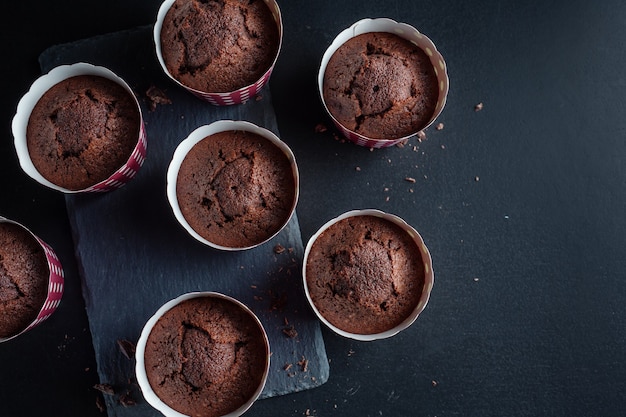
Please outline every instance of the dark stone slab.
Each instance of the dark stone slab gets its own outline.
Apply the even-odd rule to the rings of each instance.
[[[152,27],[141,27],[136,29],[51,47],[39,57],[43,72],[61,64],[86,62],[107,67],[126,80],[139,98],[147,128],[148,144],[147,160],[137,176],[123,188],[104,194],[66,196],[66,204],[71,225],[101,383],[113,386],[114,394],[104,394],[109,416],[139,416],[160,415],[143,400],[134,377],[134,360],[126,357],[117,341],[136,341],[145,322],[165,302],[188,291],[217,291],[233,296],[248,305],[260,318],[268,332],[272,352],[270,373],[262,398],[304,390],[321,385],[328,380],[329,368],[319,323],[307,305],[301,282],[301,264],[303,248],[297,217],[273,240],[257,248],[242,252],[226,253],[209,248],[192,239],[176,221],[167,202],[165,190],[166,168],[177,144],[198,126],[220,119],[248,120],[279,134],[268,87],[263,90],[260,98],[238,106],[216,107],[202,101],[179,88],[162,74],[152,47]],[[145,92],[153,85],[164,91],[172,103],[159,105],[151,111]],[[281,254],[274,250],[277,244],[287,249]]]

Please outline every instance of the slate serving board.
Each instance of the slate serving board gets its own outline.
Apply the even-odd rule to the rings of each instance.
[[[259,317],[268,333],[272,353],[269,377],[261,398],[280,395],[316,387],[328,381],[329,367],[319,323],[307,304],[301,282],[301,265],[303,245],[296,215],[285,229],[271,241],[254,249],[241,252],[224,252],[206,247],[190,237],[176,221],[167,202],[165,181],[167,167],[176,146],[196,127],[221,119],[246,120],[267,128],[279,135],[269,89],[262,90],[260,98],[237,106],[216,107],[202,101],[177,86],[163,74],[153,51],[152,26],[147,26],[51,47],[42,53],[39,60],[43,73],[61,64],[86,62],[107,67],[125,80],[135,92],[141,105],[148,138],[147,159],[136,177],[121,189],[102,194],[66,195],[66,204],[72,230],[76,254],[101,383],[113,386],[114,394],[104,394],[108,416],[159,416],[143,399],[134,377],[134,360],[127,358],[117,342],[123,340],[135,343],[145,322],[165,302],[183,293],[193,291],[218,291],[234,297],[248,305]],[[172,103],[158,105],[153,110],[145,93],[152,85],[164,91]],[[277,244],[285,248],[284,252],[274,251]]]

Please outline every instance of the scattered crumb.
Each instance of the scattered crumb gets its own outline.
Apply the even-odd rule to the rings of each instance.
[[[371,147],[369,149],[370,152],[373,152],[375,148]]]
[[[93,388],[107,395],[114,395],[114,389],[112,385],[105,383],[101,383],[94,385]]]
[[[291,369],[293,365],[294,364],[288,363],[283,366],[283,370],[287,371]]]
[[[307,372],[308,370],[308,365],[309,361],[305,357],[301,357],[303,358],[298,362],[298,364],[301,368],[302,373],[303,372]]]
[[[445,149],[446,148],[444,144],[442,144],[441,147],[441,149]]]
[[[385,200],[387,202],[391,201],[390,200],[390,198],[388,195]]]
[[[127,359],[133,359],[135,355],[135,352],[136,348],[135,344],[129,341],[124,339],[121,339],[116,341],[120,350]]]
[[[262,100],[263,99],[263,95],[262,94],[258,94],[255,98],[255,102],[256,100],[257,102]]]
[[[479,181],[479,177],[477,176],[476,175],[474,179],[477,183]]]
[[[249,286],[251,287],[249,288],[253,289],[257,289],[258,288],[257,285],[253,285],[255,284]]]
[[[435,128],[438,131],[440,131],[444,129],[444,124],[442,123],[438,123]]]
[[[131,396],[130,392],[127,392],[119,396],[119,403],[125,407],[130,407],[136,405],[136,401]]]
[[[438,384],[439,383],[435,380],[432,380],[431,383],[433,387],[436,387]]]
[[[282,245],[278,244],[273,248],[274,253],[279,254],[284,253],[286,249]]]
[[[314,129],[316,133],[323,133],[327,131],[327,126],[322,123],[318,123],[315,127],[315,129]]]
[[[385,187],[384,190],[384,192],[388,192],[391,190],[387,187]]]
[[[356,166],[355,169],[358,173],[359,172],[361,171],[361,168],[358,166]]]
[[[482,110],[484,106],[485,105],[481,102],[480,102],[474,106],[474,110],[477,112]]]
[[[356,352],[354,350],[350,349],[348,352],[348,356],[353,356]]]
[[[293,339],[297,338],[298,334],[298,333],[292,324],[282,329],[283,334],[284,334],[289,338]]]
[[[171,101],[163,91],[156,87],[157,86],[151,85],[148,89],[145,94],[149,101],[149,108],[151,112],[157,109],[157,105],[164,104],[171,104]]]
[[[105,413],[106,412],[106,408],[104,403],[102,397],[98,396],[97,398],[96,396],[96,406],[101,413]]]
[[[416,179],[411,177],[407,177],[406,176],[405,181],[412,183],[416,183]]]
[[[411,187],[409,190],[410,193],[414,193],[414,191]]]
[[[421,142],[427,138],[427,136],[425,132],[423,131],[421,131],[417,133],[417,137],[419,142]]]
[[[479,280],[480,279],[476,277],[474,278],[473,279],[474,282],[478,282]]]

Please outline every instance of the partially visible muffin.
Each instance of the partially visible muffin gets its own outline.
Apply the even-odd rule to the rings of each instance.
[[[368,32],[352,38],[339,47],[331,57],[324,72],[323,87],[323,97],[329,112],[344,127],[369,138],[390,140],[409,136],[416,133],[426,126],[434,114],[439,94],[437,77],[430,59],[422,49],[408,40],[392,33],[380,32]]]
[[[167,69],[171,76],[186,86],[202,92],[221,93],[230,92],[257,82],[271,67],[277,55],[280,41],[278,26],[267,4],[262,0],[176,0],[165,16],[160,34],[161,52]]]
[[[344,331],[355,334],[377,334],[394,328],[408,318],[418,305],[424,287],[425,273],[422,257],[419,248],[412,237],[398,225],[384,218],[368,215],[347,217],[333,224],[321,233],[311,246],[306,262],[306,283],[311,300],[320,314],[334,326]]]
[[[174,306],[158,319],[147,339],[144,356],[146,373],[150,385],[157,396],[171,408],[186,415],[196,417],[215,417],[224,415],[237,409],[249,401],[263,382],[269,357],[262,329],[249,313],[231,301],[216,297],[195,297]]]
[[[0,222],[0,338],[6,338],[16,335],[29,326],[37,317],[47,296],[49,269],[44,251],[40,244],[29,232],[19,225],[8,222]]]
[[[139,139],[140,121],[140,114],[138,106],[132,94],[119,84],[104,77],[93,75],[78,75],[63,80],[45,92],[34,107],[29,119],[26,132],[28,151],[34,166],[44,178],[56,185],[72,191],[85,189],[107,179],[127,162]]]
[[[296,181],[290,160],[284,152],[267,138],[252,132],[233,130],[213,134],[196,143],[185,157],[179,169],[176,184],[176,193],[178,204],[187,223],[203,238],[217,245],[232,248],[250,247],[261,243],[277,233],[288,221],[295,205],[296,195]]]

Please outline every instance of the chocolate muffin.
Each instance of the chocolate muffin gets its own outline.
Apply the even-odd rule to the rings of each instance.
[[[140,113],[134,97],[123,87],[115,82],[104,77],[91,75],[79,75],[63,80],[44,93],[35,106],[29,118],[26,135],[28,150],[34,166],[44,178],[56,185],[72,191],[85,189],[107,179],[127,162],[138,141],[140,125]]]
[[[324,72],[323,87],[323,97],[329,112],[341,125],[350,130],[372,139],[396,139],[415,134],[426,126],[434,114],[439,94],[437,77],[429,58],[421,48],[409,41],[395,34],[383,32],[368,32],[352,38],[339,47],[331,57]]]
[[[221,93],[230,92],[257,82],[272,65],[277,55],[280,41],[278,26],[267,4],[262,0],[176,0],[165,16],[160,34],[161,52],[167,69],[171,76],[186,86],[202,92]]]
[[[16,335],[29,326],[37,317],[47,296],[49,271],[46,256],[40,244],[29,232],[19,225],[8,222],[0,222],[0,338],[6,338]]]
[[[418,304],[424,287],[425,273],[421,253],[413,238],[401,227],[390,221],[376,216],[362,215],[345,218],[335,223],[321,233],[311,246],[306,262],[306,283],[311,300],[321,315],[338,329],[355,334],[376,334],[392,329],[409,317]]]
[[[255,133],[245,131],[231,130],[210,135],[194,145],[185,157],[180,167],[176,183],[176,194],[181,211],[188,224],[203,238],[217,245],[230,248],[243,248],[262,243],[280,230],[290,218],[296,199],[296,184],[290,160],[284,152],[269,140]]]
[[[183,414],[195,417],[207,417],[222,416],[239,408],[251,399],[263,381],[269,357],[262,328],[248,313],[231,301],[215,297],[199,297],[186,300],[176,305],[159,318],[148,336],[144,355],[147,378],[155,394],[170,407]]]

